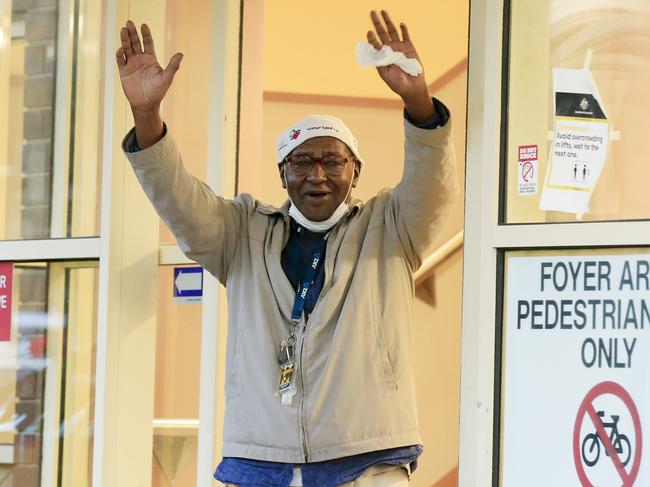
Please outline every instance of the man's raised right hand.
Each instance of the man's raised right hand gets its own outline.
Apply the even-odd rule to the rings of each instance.
[[[116,59],[119,70],[122,87],[133,112],[136,126],[136,136],[140,147],[145,148],[154,143],[162,136],[162,124],[159,113],[160,105],[172,82],[183,56],[180,52],[173,55],[165,69],[160,66],[155,53],[154,44],[150,29],[146,24],[142,24],[142,45],[136,27],[130,19],[120,31],[121,46],[116,53]]]

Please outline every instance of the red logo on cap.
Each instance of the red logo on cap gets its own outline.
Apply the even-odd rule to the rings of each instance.
[[[294,140],[298,138],[300,134],[301,131],[299,130],[291,130],[290,135],[289,133],[290,140]]]

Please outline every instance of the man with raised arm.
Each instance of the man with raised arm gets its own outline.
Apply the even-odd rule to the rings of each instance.
[[[174,54],[165,70],[158,64],[149,27],[142,25],[142,42],[132,21],[121,29],[121,45],[116,54],[122,85],[133,112],[136,127],[126,135],[123,146],[139,180],[160,216],[174,233],[183,251],[226,285],[229,306],[223,456],[214,477],[222,483],[245,486],[405,486],[422,450],[415,405],[412,312],[414,297],[413,273],[427,254],[458,190],[447,107],[429,94],[424,72],[412,77],[395,64],[377,68],[381,79],[404,100],[405,151],[403,176],[399,185],[364,202],[351,197],[364,163],[356,139],[342,121],[332,116],[312,115],[300,121],[280,135],[276,146],[280,183],[288,192],[288,201],[278,209],[242,194],[231,200],[220,197],[187,172],[160,116],[160,104],[181,64],[182,54]],[[374,30],[366,35],[375,50],[386,46],[410,59],[419,59],[404,23],[397,29],[386,12],[370,12]],[[373,161],[373,165],[394,164],[398,161]]]

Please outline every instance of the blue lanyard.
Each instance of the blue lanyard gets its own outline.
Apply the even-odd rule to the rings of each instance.
[[[295,298],[291,316],[292,322],[297,323],[301,320],[302,315],[305,305],[307,294],[309,289],[313,284],[322,255],[325,249],[329,232],[326,233],[317,249],[313,252],[312,256],[311,263],[299,285]]]

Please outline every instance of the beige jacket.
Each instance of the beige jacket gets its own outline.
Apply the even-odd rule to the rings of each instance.
[[[277,393],[280,370],[277,357],[280,341],[288,336],[295,292],[281,266],[280,256],[289,234],[288,202],[279,209],[260,202],[245,193],[229,201],[214,194],[206,185],[188,173],[169,135],[145,150],[126,154],[151,202],[177,238],[183,251],[226,285],[229,306],[226,383],[226,402],[223,455],[289,463],[315,462],[378,450],[421,443],[415,403],[412,344],[414,287],[412,275],[426,255],[458,191],[450,125],[433,130],[418,129],[405,121],[405,165],[401,182],[394,190],[384,190],[366,202],[354,201],[347,216],[334,227],[327,242],[324,285],[308,323],[298,335],[298,392],[291,407],[283,406]],[[134,132],[127,134],[124,147],[128,147]]]

